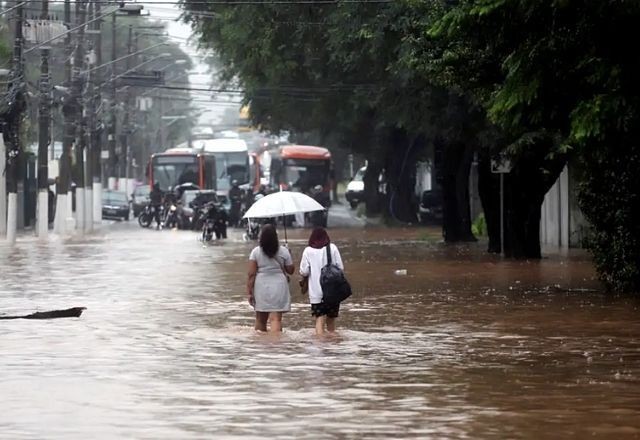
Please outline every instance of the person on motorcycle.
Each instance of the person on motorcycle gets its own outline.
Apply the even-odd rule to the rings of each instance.
[[[149,195],[150,205],[153,209],[153,218],[157,224],[157,229],[159,229],[161,224],[160,209],[163,203],[164,194],[160,188],[159,183],[155,182]]]
[[[229,198],[231,206],[229,216],[230,224],[236,227],[240,220],[241,208],[242,206],[243,192],[239,185],[238,181],[234,179],[231,183],[232,186],[229,191]]]
[[[164,195],[163,203],[164,209],[164,227],[173,228],[178,226],[178,214],[177,210],[178,204],[177,187],[175,188],[169,187],[167,191]]]
[[[205,227],[208,227],[208,221],[211,221],[212,231],[209,231],[209,235],[211,232],[215,233],[216,239],[227,239],[227,228],[226,224],[227,220],[226,210],[221,206],[214,202],[210,202],[206,204],[207,211],[206,214],[205,223]]]

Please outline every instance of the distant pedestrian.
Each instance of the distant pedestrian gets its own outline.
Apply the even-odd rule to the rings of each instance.
[[[155,182],[150,192],[149,199],[150,197],[150,206],[153,211],[153,217],[156,222],[156,228],[159,229],[161,225],[160,211],[163,203],[164,194],[160,188],[159,183]]]
[[[290,253],[286,247],[280,245],[275,227],[271,225],[265,225],[262,229],[260,236],[259,245],[252,250],[249,259],[248,279],[247,286],[248,301],[254,308],[256,314],[255,329],[259,331],[267,331],[267,322],[270,322],[271,331],[277,333],[282,332],[282,313],[290,311],[291,301],[289,287],[289,275],[293,274],[294,267]]]
[[[300,275],[308,278],[305,284],[308,284],[308,293],[311,306],[312,315],[315,319],[316,334],[320,335],[324,333],[325,329],[329,332],[335,332],[336,328],[336,319],[339,314],[339,304],[331,305],[323,303],[323,294],[320,282],[320,274],[322,269],[327,263],[327,256],[326,247],[329,246],[332,262],[337,265],[340,269],[344,270],[343,262],[337,246],[330,242],[329,236],[324,228],[317,228],[313,230],[309,239],[308,245],[303,252],[300,265]]]

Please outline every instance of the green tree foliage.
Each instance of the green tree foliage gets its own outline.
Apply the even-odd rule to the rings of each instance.
[[[184,0],[185,19],[193,25],[204,46],[215,49],[223,80],[243,89],[255,123],[267,129],[319,133],[320,139],[331,139],[367,154],[372,171],[365,179],[366,187],[376,186],[377,171],[384,167],[390,173],[390,186],[403,195],[411,183],[402,177],[403,164],[415,159],[414,150],[431,143],[443,152],[445,209],[464,219],[467,164],[478,146],[483,203],[491,245],[498,225],[496,180],[487,167],[493,154],[507,152],[515,166],[506,181],[506,243],[500,243],[512,257],[540,257],[539,231],[540,207],[545,194],[569,159],[582,161],[587,175],[581,187],[582,209],[596,231],[590,243],[602,279],[617,290],[638,290],[638,240],[637,179],[630,170],[637,169],[637,157],[640,60],[627,49],[629,43],[637,41],[640,3],[620,0],[457,0],[400,0],[383,4],[364,3],[306,4],[206,4]],[[466,225],[459,225],[454,237],[472,236],[468,216]]]
[[[406,66],[404,54],[417,41],[424,28],[433,22],[439,10],[438,1],[400,1],[388,3],[284,4],[242,5],[234,3],[207,5],[186,0],[185,19],[192,23],[204,46],[214,49],[222,69],[222,79],[245,90],[245,101],[250,104],[252,121],[263,128],[276,131],[284,128],[295,133],[315,132],[320,142],[331,142],[365,154],[369,162],[364,188],[377,190],[377,177],[382,168],[386,168],[391,197],[388,207],[411,220],[415,212],[410,208],[412,188],[409,169],[425,145],[440,136],[451,142],[472,132],[463,128],[469,124],[467,107],[460,107],[461,100],[440,87],[436,87],[417,71]],[[470,220],[466,226],[470,235]]]
[[[469,90],[484,107],[491,121],[520,141],[513,144],[515,154],[538,149],[548,161],[570,152],[584,163],[585,175],[580,197],[582,209],[595,229],[590,244],[599,273],[607,285],[619,291],[638,291],[640,258],[639,238],[638,181],[638,149],[640,90],[637,79],[640,72],[639,59],[627,50],[627,44],[639,38],[640,3],[619,0],[599,1],[577,0],[550,1],[540,0],[463,0],[450,9],[430,32],[446,43],[439,57],[442,63],[438,68],[442,78],[454,85]]]

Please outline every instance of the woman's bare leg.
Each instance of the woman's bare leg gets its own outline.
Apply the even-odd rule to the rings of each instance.
[[[270,328],[271,332],[278,333],[282,332],[282,312],[272,312],[269,314]]]
[[[316,317],[315,326],[316,331],[316,335],[320,335],[324,334],[324,329],[326,318],[326,316],[322,315],[324,316],[320,316]]]
[[[269,315],[269,313],[267,312],[256,312],[255,329],[257,331],[267,332],[267,323]]]
[[[326,321],[327,331],[331,333],[335,332],[336,328],[336,318],[328,317],[327,316]]]

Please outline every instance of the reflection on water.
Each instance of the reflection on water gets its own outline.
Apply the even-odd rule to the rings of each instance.
[[[244,292],[246,258],[252,245],[233,238],[221,245],[202,246],[190,233],[145,231],[124,224],[108,234],[82,241],[43,243],[27,240],[14,249],[0,248],[0,303],[5,313],[87,305],[83,318],[51,321],[0,321],[0,438],[210,438],[214,436],[314,438],[402,437],[425,438],[553,438],[593,436],[612,439],[640,437],[640,324],[636,299],[605,296],[600,292],[587,258],[582,253],[568,258],[550,257],[538,262],[507,262],[483,254],[479,246],[448,248],[419,239],[419,231],[405,230],[332,231],[334,241],[341,247],[356,294],[343,308],[339,336],[319,339],[313,335],[310,313],[297,292],[292,312],[285,317],[285,334],[278,338],[255,334]],[[294,257],[301,257],[305,232],[294,231],[290,242]],[[407,269],[407,276],[394,276],[395,269]]]

